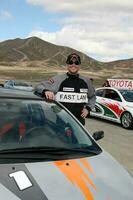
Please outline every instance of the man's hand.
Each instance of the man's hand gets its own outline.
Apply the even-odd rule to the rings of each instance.
[[[89,113],[89,111],[85,108],[83,108],[81,115],[82,118],[86,118]]]
[[[46,99],[50,100],[54,100],[55,98],[55,96],[53,92],[51,91],[46,91],[45,93]]]

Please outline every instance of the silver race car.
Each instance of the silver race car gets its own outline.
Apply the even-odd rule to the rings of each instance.
[[[33,87],[32,87],[31,83],[27,82],[23,80],[6,80],[4,84],[3,83],[4,88],[13,89],[22,90],[29,91],[33,91]]]
[[[97,144],[96,140],[97,140],[103,137],[103,132],[95,132],[92,137],[84,127],[76,120],[74,116],[58,103],[54,102],[48,102],[30,92],[25,92],[5,89],[1,88],[0,91],[0,199],[5,200],[86,200],[133,200],[133,178],[116,160]]]

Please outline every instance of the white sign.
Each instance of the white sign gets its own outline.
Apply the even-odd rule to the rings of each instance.
[[[108,80],[111,87],[117,88],[128,89],[133,90],[133,80],[129,79],[106,79]]]
[[[88,101],[87,93],[79,93],[65,92],[58,92],[55,97],[55,100],[60,102],[75,103],[87,103]]]
[[[63,91],[68,92],[74,92],[74,88],[64,87],[63,86]]]
[[[23,171],[19,171],[9,174],[10,177],[13,177],[20,190],[23,190],[32,186],[32,184],[29,179],[25,172]]]

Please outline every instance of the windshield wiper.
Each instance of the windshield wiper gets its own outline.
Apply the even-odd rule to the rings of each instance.
[[[100,153],[102,151],[96,150],[91,150],[88,148],[72,148],[56,147],[45,147],[41,146],[43,147],[32,147],[20,148],[1,150],[0,153],[0,158],[1,156],[1,155],[10,154],[22,154],[26,153],[41,154],[46,154],[57,155],[61,155],[77,153],[82,153],[96,155]]]

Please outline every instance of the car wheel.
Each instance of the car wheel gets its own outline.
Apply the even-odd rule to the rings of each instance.
[[[121,123],[122,127],[128,129],[132,128],[133,124],[133,119],[132,115],[128,112],[124,112],[122,115],[121,119]]]

